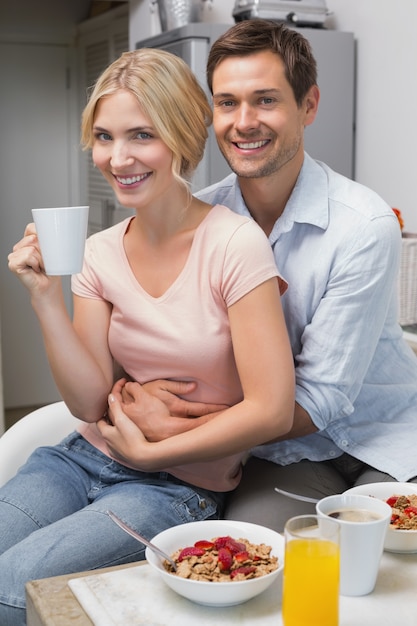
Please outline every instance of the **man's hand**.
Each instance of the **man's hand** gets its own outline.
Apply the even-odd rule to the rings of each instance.
[[[188,394],[194,391],[198,384],[194,382],[163,380],[156,380],[144,384],[143,387],[146,391],[163,402],[169,410],[171,416],[176,417],[198,417],[220,412],[228,408],[228,405],[215,404],[189,401],[180,397]]]
[[[113,385],[112,393],[120,403],[121,409],[141,431],[149,442],[160,441],[179,433],[188,431],[209,420],[227,407],[226,405],[208,404],[197,402],[190,402],[178,397],[176,393],[184,395],[193,391],[197,383],[189,382],[157,380],[143,385],[121,379]]]

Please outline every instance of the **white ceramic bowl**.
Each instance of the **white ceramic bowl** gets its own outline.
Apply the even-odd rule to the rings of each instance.
[[[276,532],[268,528],[254,524],[236,521],[207,520],[179,525],[168,529],[155,536],[152,541],[169,555],[173,554],[176,550],[192,545],[199,540],[205,539],[210,540],[215,537],[230,536],[235,539],[244,538],[255,544],[263,543],[272,547],[271,555],[278,557],[278,569],[261,577],[243,581],[217,582],[209,582],[185,579],[168,572],[164,568],[160,557],[147,548],[145,555],[149,564],[169,587],[180,595],[196,603],[212,606],[231,606],[245,602],[263,592],[281,576],[284,562],[284,538]]]
[[[344,493],[355,494],[359,494],[373,496],[381,500],[385,500],[394,495],[400,495],[417,494],[417,483],[389,482],[380,482],[362,485],[349,489]],[[384,549],[389,552],[408,553],[417,553],[417,530],[396,530],[389,525],[385,538]]]

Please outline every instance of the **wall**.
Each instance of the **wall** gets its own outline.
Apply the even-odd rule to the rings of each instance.
[[[0,7],[0,37],[2,41],[56,43],[69,43],[73,40],[75,31],[75,24],[87,18],[89,10],[90,0],[35,0],[1,0]]]
[[[358,181],[375,189],[388,203],[401,209],[404,217],[406,230],[417,232],[417,203],[414,197],[417,166],[417,126],[414,122],[414,111],[417,98],[417,73],[414,68],[417,57],[417,38],[415,34],[417,19],[417,0],[331,0],[327,0],[327,7],[332,14],[327,21],[327,26],[354,33],[357,44],[357,111],[356,115],[357,131],[355,157],[356,164],[355,177]],[[130,0],[131,14],[130,36],[131,48],[137,40],[160,32],[159,20],[151,0]],[[234,0],[204,0],[203,21],[233,24],[232,11],[235,4]]]
[[[30,219],[30,206],[79,203],[78,160],[79,117],[75,73],[75,40],[76,24],[88,14],[88,0],[20,0],[0,0],[0,68],[2,91],[0,102],[0,121],[2,144],[0,155],[0,258],[1,357],[4,380],[0,386],[4,392],[4,402],[7,408],[40,404],[58,399],[58,394],[50,374],[37,321],[31,308],[27,292],[7,268],[7,256],[13,245],[22,235],[26,224]],[[65,296],[71,301],[68,280],[65,285]]]
[[[417,232],[417,203],[415,199],[415,185],[417,166],[417,156],[415,147],[417,142],[417,127],[415,123],[415,103],[417,99],[417,74],[416,70],[417,48],[416,26],[417,22],[417,1],[410,0],[327,0],[328,7],[335,13],[333,19],[337,29],[354,31],[357,42],[357,127],[356,150],[356,179],[376,190],[393,206],[400,208],[403,213],[406,230]]]
[[[3,389],[3,379],[2,370],[1,347],[1,331],[0,333],[0,435],[4,432],[5,428],[4,402]]]

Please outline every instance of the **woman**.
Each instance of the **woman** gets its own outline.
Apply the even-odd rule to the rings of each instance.
[[[64,306],[60,278],[46,276],[33,224],[28,226],[24,237],[9,256],[9,267],[30,291],[32,305],[40,323],[51,368],[62,397],[81,425],[57,447],[38,449],[14,478],[0,490],[0,620],[1,626],[24,624],[24,584],[27,580],[130,562],[144,558],[144,547],[115,526],[105,512],[110,509],[148,538],[177,523],[220,517],[225,493],[238,485],[244,450],[285,433],[290,428],[294,398],[293,363],[281,307],[276,266],[267,240],[257,225],[219,205],[213,207],[192,197],[187,181],[202,157],[212,113],[204,93],[185,63],[172,54],[151,48],[126,53],[109,67],[98,80],[82,116],[82,140],[122,205],[135,210],[134,216],[88,239],[83,270],[72,279],[74,310],[72,322]],[[193,400],[217,407],[219,413],[197,427],[157,442],[147,441],[135,423],[128,421],[120,403],[124,387],[138,383],[118,380],[113,390],[115,366],[123,369],[131,380],[142,384],[157,378],[193,381]]]

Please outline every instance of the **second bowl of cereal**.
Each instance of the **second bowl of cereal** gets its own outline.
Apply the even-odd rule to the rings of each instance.
[[[350,489],[345,492],[351,494],[359,494],[372,496],[385,501],[391,506],[392,510],[391,522],[386,534],[384,548],[387,552],[408,553],[417,553],[417,483],[395,482],[380,482],[361,485]]]
[[[231,606],[245,602],[263,592],[281,576],[284,562],[284,540],[282,536],[269,528],[254,524],[236,521],[208,520],[183,524],[167,529],[152,538],[152,542],[173,558],[177,564],[176,572],[157,555],[147,548],[145,555],[149,564],[169,587],[180,595],[196,603],[211,606]]]

